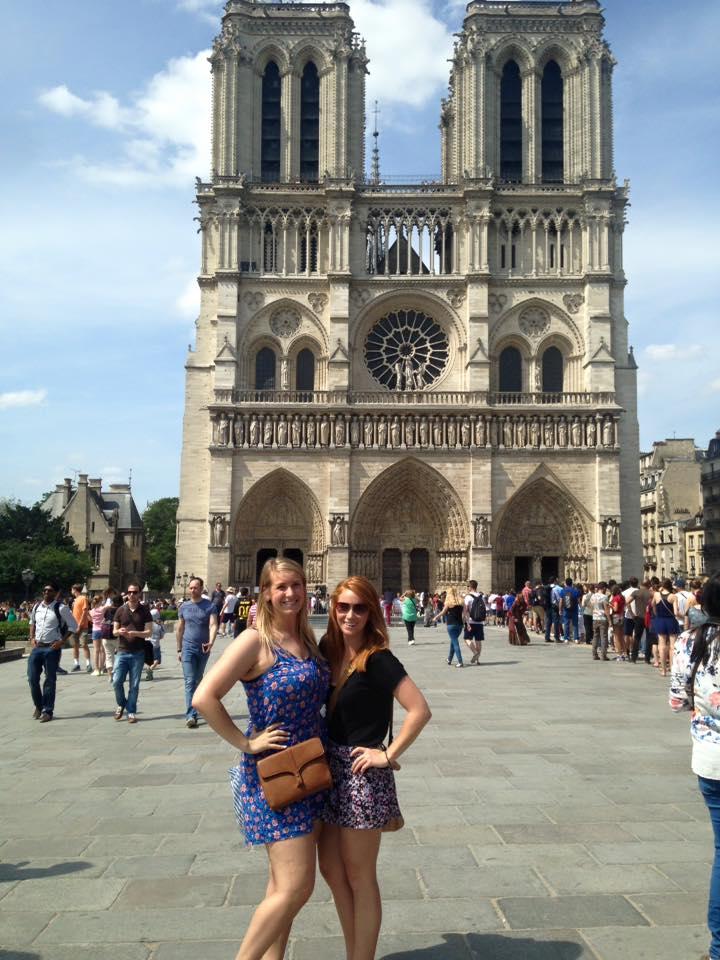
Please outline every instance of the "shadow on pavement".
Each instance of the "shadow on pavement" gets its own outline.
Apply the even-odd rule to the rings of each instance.
[[[48,867],[25,867],[30,861],[20,861],[16,863],[6,862],[0,863],[0,881],[5,882],[24,881],[22,880],[47,878],[77,872],[90,868],[92,864],[84,861],[60,862]],[[0,957],[4,956],[0,951]]]
[[[481,667],[487,667],[507,665],[514,665],[520,662],[518,661],[489,661],[481,659],[477,665]]]
[[[445,943],[423,948],[383,954],[381,960],[468,960],[468,946],[473,957],[497,960],[579,960],[583,953],[583,947],[576,942],[565,940],[536,940],[529,937],[516,938],[495,934],[442,934]]]
[[[40,954],[12,951],[7,951],[0,948],[0,960],[41,960]]]

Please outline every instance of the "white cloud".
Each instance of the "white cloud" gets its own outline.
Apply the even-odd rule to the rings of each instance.
[[[186,285],[183,291],[178,297],[176,301],[176,308],[181,315],[190,319],[194,319],[198,316],[200,308],[200,290],[196,279],[193,277]]]
[[[47,389],[38,389],[36,390],[28,390],[0,393],[0,410],[19,407],[38,406],[43,404],[47,396]]]
[[[667,361],[680,361],[689,360],[698,357],[702,351],[701,345],[693,344],[678,344],[671,343],[667,344],[650,344],[644,349],[648,359],[660,362]]]
[[[400,103],[419,108],[446,86],[449,74],[449,64],[445,61],[452,51],[453,38],[446,24],[434,16],[429,0],[352,0],[351,13],[357,29],[366,40],[370,74],[367,79],[367,101],[377,99],[383,103]],[[399,53],[399,38],[405,53]]]
[[[91,182],[128,186],[162,184],[187,186],[193,177],[208,172],[210,153],[210,75],[207,60],[208,50],[170,60],[164,69],[151,78],[143,91],[133,97],[129,105],[123,105],[110,93],[100,92],[87,99],[78,96],[62,84],[44,92],[37,98],[44,107],[65,117],[80,117],[93,125],[118,132],[125,138],[120,159],[100,162],[82,155],[65,161]]]

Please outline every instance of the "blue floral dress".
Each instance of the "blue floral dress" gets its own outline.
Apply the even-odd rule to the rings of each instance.
[[[260,730],[274,723],[280,723],[289,736],[287,745],[291,746],[313,737],[326,739],[325,722],[320,712],[326,703],[331,673],[325,662],[312,659],[299,659],[277,647],[275,664],[264,674],[252,681],[243,681],[248,704],[250,722],[246,734],[255,729]],[[326,794],[322,793],[274,812],[266,802],[258,777],[256,763],[268,753],[260,755],[243,754],[239,765],[230,770],[235,813],[246,844],[258,846],[311,833],[324,805]]]

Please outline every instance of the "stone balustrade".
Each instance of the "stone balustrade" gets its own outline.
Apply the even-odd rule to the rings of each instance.
[[[216,389],[215,394],[215,405],[277,405],[285,407],[289,405],[310,404],[323,406],[442,407],[455,407],[476,409],[480,407],[546,407],[550,406],[571,407],[587,407],[594,410],[615,406],[616,400],[613,392],[573,392],[553,393],[531,392],[455,391],[351,391],[339,390],[317,391],[277,390],[238,390]]]

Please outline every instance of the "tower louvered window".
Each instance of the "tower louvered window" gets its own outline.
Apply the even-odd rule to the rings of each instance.
[[[280,180],[281,124],[281,79],[277,64],[270,60],[265,69],[262,82],[262,128],[261,151],[261,178],[263,182],[276,182]]]
[[[563,106],[563,80],[560,68],[555,61],[549,61],[543,72],[542,84],[542,182],[562,182],[564,178],[564,129]]]
[[[500,165],[500,175],[502,180],[513,182],[520,182],[522,178],[522,84],[518,64],[513,59],[504,66],[501,83]]]
[[[301,131],[300,154],[300,177],[303,182],[316,182],[319,178],[319,117],[320,103],[318,71],[314,63],[310,62],[304,68],[301,83]]]

